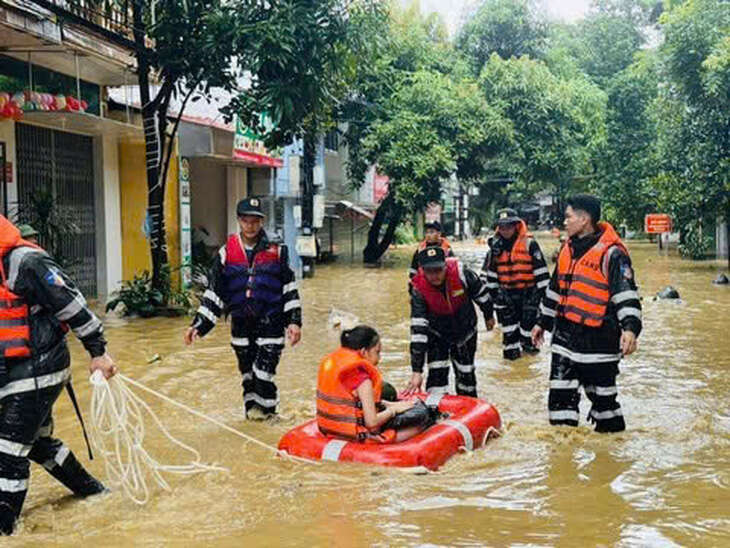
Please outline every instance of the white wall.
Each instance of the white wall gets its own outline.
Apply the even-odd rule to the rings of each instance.
[[[97,236],[98,292],[100,300],[105,300],[108,295],[119,287],[123,277],[122,258],[121,202],[120,193],[119,164],[119,151],[118,136],[106,134],[95,139],[95,154],[100,162],[101,172],[96,175],[101,178],[96,187],[96,210],[103,212],[103,217],[97,219]]]
[[[227,199],[227,218],[228,234],[238,233],[239,229],[236,212],[236,206],[239,201],[247,196],[247,173],[246,168],[228,165],[227,168],[227,179],[226,177],[227,187],[226,193]]]
[[[5,142],[7,161],[12,162],[12,183],[8,184],[8,196],[9,214],[12,219],[13,207],[17,202],[17,164],[15,140],[15,122],[11,120],[0,121],[0,141]],[[1,211],[2,204],[0,202],[0,213]]]

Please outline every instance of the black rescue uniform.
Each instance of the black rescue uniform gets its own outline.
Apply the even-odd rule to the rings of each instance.
[[[265,414],[274,414],[279,400],[274,378],[284,345],[286,327],[292,324],[301,326],[301,307],[295,275],[289,266],[287,247],[270,242],[262,229],[257,245],[252,248],[245,249],[239,234],[233,234],[219,252],[219,260],[215,262],[209,275],[208,285],[193,323],[201,338],[212,329],[222,314],[230,314],[232,318],[232,333],[231,344],[235,352],[242,377],[244,408],[246,415],[252,408],[257,408]]]
[[[512,240],[507,240],[496,234],[489,241],[489,249],[482,267],[482,274],[490,293],[490,306],[492,302],[503,334],[503,358],[508,359],[516,359],[520,357],[523,350],[531,352],[538,351],[531,345],[531,331],[537,320],[539,304],[549,283],[549,273],[545,258],[538,243],[527,232],[523,222],[521,222]]]
[[[457,394],[477,397],[477,390],[474,360],[477,344],[477,318],[473,302],[478,305],[487,318],[492,313],[487,289],[480,277],[455,258],[446,259],[446,279],[442,287],[435,287],[428,283],[422,271],[413,278],[413,288],[411,292],[411,339],[410,350],[412,371],[421,374],[426,361],[428,369],[426,391],[444,393],[448,391],[449,381],[449,370],[453,365]]]
[[[540,308],[539,325],[547,331],[552,331],[552,355],[548,407],[550,424],[577,426],[579,421],[580,386],[592,403],[588,418],[598,432],[616,432],[626,429],[621,407],[617,400],[616,378],[619,372],[621,330],[631,331],[638,337],[642,329],[641,306],[630,258],[612,227],[606,223],[599,223],[600,232],[579,239],[571,238],[563,249]]]
[[[78,337],[92,358],[104,355],[106,344],[101,321],[90,311],[83,296],[57,264],[41,249],[24,245],[16,228],[0,215],[0,251],[7,288],[19,298],[12,307],[27,305],[28,313],[30,357],[1,358],[0,373],[0,534],[10,534],[21,510],[27,492],[30,472],[30,460],[39,464],[76,495],[85,496],[102,492],[105,488],[85,470],[65,444],[53,436],[52,406],[65,386],[71,379],[70,356],[65,337],[68,327]]]

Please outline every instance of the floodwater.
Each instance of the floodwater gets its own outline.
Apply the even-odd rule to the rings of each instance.
[[[88,545],[335,546],[730,546],[730,306],[730,288],[710,284],[721,264],[691,263],[659,254],[649,242],[630,245],[643,300],[645,324],[638,353],[623,361],[618,391],[629,429],[618,435],[597,435],[584,423],[576,429],[549,427],[546,412],[549,352],[511,362],[502,361],[498,333],[480,333],[477,368],[480,396],[494,403],[503,417],[504,435],[476,452],[458,455],[436,473],[420,475],[362,465],[329,463],[313,466],[275,458],[262,449],[137,390],[175,435],[200,450],[205,461],[225,466],[230,472],[168,477],[171,493],[155,488],[150,503],[140,508],[117,492],[90,500],[75,500],[39,467],[33,465],[31,486],[19,532],[2,546]],[[408,355],[409,322],[405,275],[411,250],[394,251],[384,269],[365,269],[347,264],[318,267],[315,278],[301,282],[305,323],[303,343],[285,351],[278,373],[283,420],[277,424],[251,423],[242,419],[239,380],[225,323],[190,350],[181,340],[188,319],[108,320],[109,349],[126,375],[274,446],[286,430],[312,416],[317,365],[322,356],[336,347],[336,337],[326,327],[331,306],[379,328],[384,339],[383,369],[388,380],[403,388],[409,376]],[[56,406],[56,433],[87,463],[80,429],[65,395]],[[88,360],[77,343],[72,343],[75,383],[84,409],[88,409],[91,390],[85,373]],[[179,455],[153,435],[146,446],[162,462],[179,462]],[[679,289],[683,302],[653,301],[651,296],[669,283]],[[459,254],[478,263],[485,249],[474,243],[456,247]],[[103,478],[103,464],[95,459],[88,468]],[[554,240],[544,239],[545,252],[555,248]]]

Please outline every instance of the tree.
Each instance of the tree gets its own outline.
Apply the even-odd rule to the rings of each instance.
[[[730,220],[730,103],[728,99],[728,68],[730,61],[727,31],[730,26],[730,4],[717,0],[689,0],[662,15],[661,22],[665,35],[665,41],[659,49],[663,82],[656,105],[656,116],[659,123],[657,145],[660,162],[659,171],[653,182],[660,204],[672,213],[684,239],[689,234],[701,234],[702,221],[723,217]],[[699,220],[700,230],[688,230]]]
[[[496,158],[491,174],[495,184],[504,187],[509,180],[509,191],[519,196],[528,197],[546,188],[554,188],[560,200],[569,192],[571,181],[577,176],[590,176],[594,173],[593,156],[605,141],[605,94],[585,78],[563,79],[552,74],[545,63],[526,58],[503,60],[494,53],[484,67],[479,82],[484,97],[504,114],[513,126],[515,145]]]
[[[497,54],[503,59],[526,56],[539,58],[543,56],[547,34],[547,23],[539,17],[535,2],[528,0],[481,0],[475,13],[459,31],[456,42],[458,47],[469,59],[475,75],[479,73],[492,54]]]
[[[614,224],[625,223],[631,228],[638,229],[642,228],[644,215],[655,210],[656,197],[649,180],[657,172],[656,143],[656,121],[651,114],[658,92],[658,79],[656,57],[652,52],[646,52],[636,62],[612,77],[608,82],[607,92],[608,98],[605,145],[597,156],[597,176],[590,188],[602,198],[605,217]]]

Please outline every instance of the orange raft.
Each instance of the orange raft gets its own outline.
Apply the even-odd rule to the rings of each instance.
[[[388,444],[373,442],[351,442],[323,435],[319,430],[315,419],[291,429],[280,440],[278,448],[289,454],[314,460],[346,461],[397,467],[437,469],[461,449],[471,450],[484,446],[489,438],[496,435],[501,427],[501,418],[496,408],[488,403],[472,397],[437,394],[420,394],[427,405],[438,405],[439,411],[448,416],[425,431],[404,442]]]

